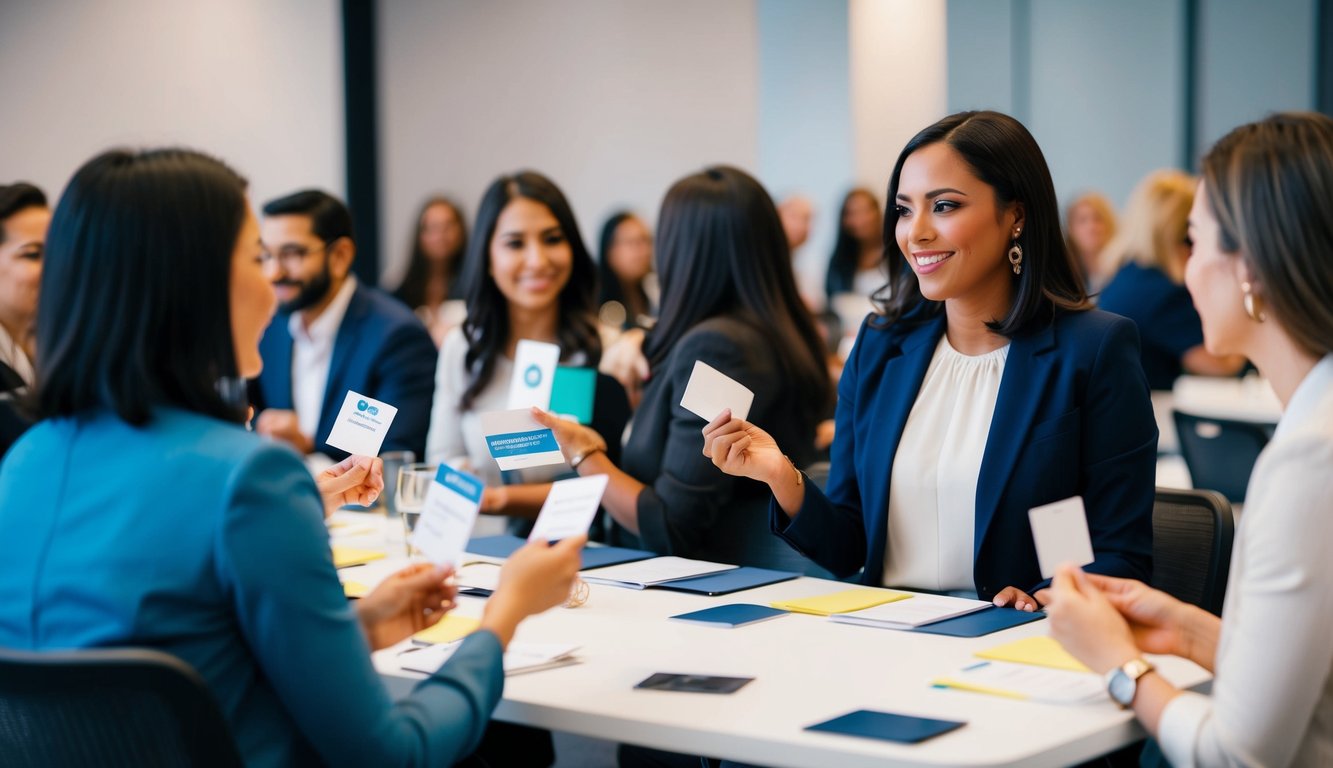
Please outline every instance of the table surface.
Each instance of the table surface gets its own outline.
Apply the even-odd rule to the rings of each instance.
[[[974,662],[973,652],[1048,630],[1044,620],[972,640],[833,623],[822,617],[794,614],[730,630],[666,620],[669,616],[710,606],[742,602],[765,604],[775,600],[817,595],[851,587],[845,583],[805,578],[716,598],[659,590],[633,590],[593,584],[587,605],[577,608],[557,608],[525,621],[518,631],[516,641],[579,644],[577,665],[509,677],[495,716],[503,720],[606,739],[769,766],[1056,766],[1081,762],[1144,737],[1140,726],[1108,699],[1077,706],[1050,705],[932,687],[930,681]],[[869,709],[968,722],[965,727],[915,746],[803,731],[806,726],[858,709]],[[733,695],[712,695],[636,690],[634,684],[656,672],[749,676],[756,679]],[[375,663],[394,696],[404,696],[422,675],[399,669],[394,653],[375,653]],[[367,530],[381,522],[372,515],[340,512],[337,519],[355,521],[333,543],[373,547],[378,537]],[[1204,670],[1181,658],[1155,657],[1164,676],[1180,686],[1197,686],[1210,678]],[[340,571],[341,578],[372,585],[407,562],[395,557]],[[485,601],[462,596],[457,613],[479,617]]]
[[[1177,379],[1172,391],[1171,404],[1175,409],[1200,416],[1270,424],[1276,424],[1281,417],[1282,409],[1281,403],[1267,381],[1254,375],[1241,378],[1224,378],[1197,376],[1183,376]]]

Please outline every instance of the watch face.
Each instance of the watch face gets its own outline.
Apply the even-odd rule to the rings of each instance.
[[[1123,706],[1131,706],[1137,686],[1135,680],[1131,679],[1122,669],[1115,669],[1108,683],[1108,692],[1112,699]]]

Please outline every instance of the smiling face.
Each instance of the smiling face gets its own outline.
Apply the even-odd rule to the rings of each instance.
[[[842,217],[842,225],[855,240],[863,244],[877,245],[882,235],[882,222],[881,213],[875,198],[863,192],[858,192],[849,196],[845,204]]]
[[[263,368],[259,350],[259,342],[274,313],[276,305],[275,291],[266,274],[258,224],[247,203],[245,217],[233,252],[230,285],[230,309],[232,332],[238,375],[244,378],[255,378]]]
[[[646,225],[639,218],[631,216],[622,221],[616,228],[608,256],[611,269],[623,282],[638,283],[652,270],[652,237]]]
[[[1202,323],[1207,352],[1215,355],[1238,354],[1253,357],[1252,343],[1257,325],[1244,313],[1244,293],[1240,285],[1248,279],[1243,260],[1236,255],[1225,253],[1220,247],[1219,224],[1208,202],[1204,185],[1201,181],[1189,215],[1189,235],[1193,245],[1192,254],[1185,263],[1184,279]]]
[[[997,319],[1009,310],[1016,279],[1006,254],[1012,242],[1024,228],[1022,205],[1012,204],[1000,208],[993,188],[978,178],[955,150],[942,142],[924,146],[908,156],[901,169],[895,202],[898,218],[894,232],[899,247],[918,277],[922,296],[935,301],[977,301],[997,305],[991,311]]]
[[[36,316],[45,240],[51,217],[51,211],[46,206],[33,206],[17,211],[2,223],[4,236],[0,246],[0,320],[19,329],[25,329],[31,325]]]
[[[544,204],[518,196],[507,204],[498,217],[489,248],[491,274],[498,288],[512,307],[532,311],[555,309],[561,292],[572,274],[573,252],[569,242],[553,213]]]

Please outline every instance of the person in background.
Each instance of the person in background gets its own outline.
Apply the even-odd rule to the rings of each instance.
[[[596,269],[580,235],[572,209],[558,187],[542,174],[525,171],[497,178],[483,194],[463,268],[462,285],[469,307],[465,322],[448,334],[438,356],[434,402],[425,458],[431,463],[449,463],[478,475],[486,484],[482,512],[512,516],[510,529],[525,532],[545,501],[550,481],[571,470],[567,466],[533,467],[503,478],[488,449],[478,416],[484,412],[506,409],[518,341],[526,339],[559,344],[562,365],[596,367],[602,350],[595,311]],[[591,423],[617,451],[630,410],[623,390],[610,377],[598,377]]]
[[[355,249],[350,213],[339,200],[320,190],[303,190],[268,202],[263,209],[262,237],[264,267],[280,299],[279,314],[266,331],[260,347],[266,363],[263,374],[250,384],[250,396],[256,412],[253,428],[261,434],[287,443],[303,454],[321,453],[338,462],[348,454],[325,443],[348,390],[386,402],[399,410],[383,442],[383,451],[408,450],[423,456],[433,390],[432,365],[437,351],[423,325],[404,305],[375,288],[360,284],[351,272]]]
[[[777,206],[781,224],[788,243],[789,249],[793,254],[806,243],[810,234],[814,213],[813,206],[808,198],[798,195],[794,195],[784,199]]]
[[[438,348],[449,330],[460,323],[465,312],[460,277],[467,240],[466,224],[458,206],[448,198],[436,196],[428,199],[419,211],[413,231],[412,244],[406,273],[393,295],[413,310],[426,326]]]
[[[334,570],[318,489],[296,453],[245,430],[246,408],[239,381],[260,374],[260,338],[274,311],[275,293],[266,276],[258,224],[249,207],[243,179],[223,163],[195,151],[166,149],[137,152],[114,150],[91,159],[74,174],[55,211],[47,250],[37,328],[36,397],[40,418],[0,464],[0,552],[8,576],[0,580],[0,646],[31,651],[132,646],[153,648],[176,656],[197,671],[216,699],[244,763],[251,766],[413,764],[451,765],[475,749],[504,685],[502,654],[521,620],[566,600],[578,567],[582,536],[552,546],[536,541],[509,558],[476,630],[447,662],[395,704],[368,655],[439,621],[455,602],[451,571],[422,563],[394,574],[352,608]]]
[[[844,294],[852,294],[862,297],[870,297],[885,284],[887,278],[882,269],[884,248],[882,239],[883,218],[876,195],[868,189],[858,188],[846,193],[840,209],[838,235],[829,261],[826,278],[826,294],[831,307],[835,297]]]
[[[640,539],[641,546],[661,554],[754,566],[802,569],[808,564],[774,540],[767,531],[768,494],[762,484],[721,474],[701,453],[700,429],[706,421],[679,405],[697,361],[701,361],[753,391],[753,417],[771,422],[802,465],[813,459],[814,430],[832,396],[820,339],[796,289],[787,244],[775,207],[763,187],[749,175],[732,167],[716,166],[677,181],[667,193],[660,212],[656,251],[662,286],[662,319],[648,336],[645,352],[652,371],[619,465],[608,453],[609,443],[595,431],[536,409],[533,416],[553,430],[570,465],[581,475],[605,473],[611,476],[602,503],[615,521]]]
[[[20,403],[34,383],[34,324],[37,314],[44,245],[51,215],[44,192],[32,184],[20,182],[0,187],[0,458],[29,425],[29,420]]]
[[[779,537],[841,578],[859,573],[860,582],[971,596],[1031,611],[1052,599],[1038,565],[1028,514],[1032,507],[1082,496],[1096,559],[1088,568],[1103,574],[1144,578],[1150,572],[1157,433],[1132,321],[1092,309],[1061,235],[1053,182],[1040,148],[1022,123],[1001,113],[984,111],[953,114],[922,130],[903,148],[892,171],[884,231],[891,296],[863,325],[841,377],[827,491],[815,485],[783,454],[792,443],[759,427],[762,415],[743,422],[726,411],[704,428],[704,452],[722,471],[766,484],[771,493],[771,525]]]
[[[1333,118],[1314,113],[1286,113],[1236,128],[1203,157],[1201,182],[1188,219],[1193,249],[1184,280],[1201,316],[1206,344],[1213,355],[1247,357],[1272,384],[1285,409],[1273,438],[1257,459],[1239,520],[1222,618],[1133,580],[1106,578],[1065,566],[1056,573],[1050,621],[1052,636],[1094,672],[1105,675],[1112,699],[1133,711],[1174,766],[1333,766],[1333,560],[1327,552],[1333,532],[1328,500],[1333,497],[1333,300],[1333,218],[1327,204],[1333,196]],[[1214,673],[1210,695],[1180,690],[1156,673],[1143,654],[1178,654]]]
[[[1117,227],[1114,210],[1109,201],[1101,194],[1090,192],[1079,196],[1067,207],[1065,222],[1065,238],[1067,247],[1080,269],[1089,295],[1095,296],[1102,288],[1114,270],[1106,270],[1101,259],[1102,251],[1115,235]]]
[[[614,213],[603,225],[600,237],[600,261],[598,266],[599,298],[599,318],[603,324],[616,330],[651,327],[656,313],[656,285],[652,277],[653,263],[652,235],[642,219],[627,211]]]
[[[1142,366],[1152,390],[1169,390],[1182,373],[1210,375],[1236,375],[1245,364],[1244,357],[1211,355],[1205,347],[1201,321],[1183,281],[1190,250],[1187,229],[1189,212],[1195,196],[1196,179],[1180,171],[1164,170],[1147,175],[1133,191],[1120,223],[1120,230],[1102,252],[1101,262],[1114,276],[1103,288],[1098,303],[1101,309],[1133,319],[1140,330]]]

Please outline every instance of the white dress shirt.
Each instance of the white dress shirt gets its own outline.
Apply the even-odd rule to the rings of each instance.
[[[318,429],[323,407],[332,355],[337,335],[357,285],[355,277],[349,274],[331,302],[319,316],[307,327],[303,321],[302,312],[293,312],[289,319],[289,331],[293,341],[291,380],[293,405],[302,434],[313,440]]]
[[[35,376],[33,365],[21,345],[12,337],[4,326],[0,324],[0,361],[9,366],[24,382],[28,387],[32,386]]]
[[[1188,692],[1175,697],[1163,711],[1158,740],[1167,759],[1175,766],[1333,766],[1333,559],[1327,551],[1333,539],[1333,354],[1320,361],[1294,392],[1273,438],[1258,459],[1249,484],[1233,552],[1211,696]]]
[[[941,337],[908,418],[893,462],[890,487],[884,584],[944,591],[974,592],[974,542],[977,484],[1009,345],[979,356],[966,356],[953,349],[945,335]]]

